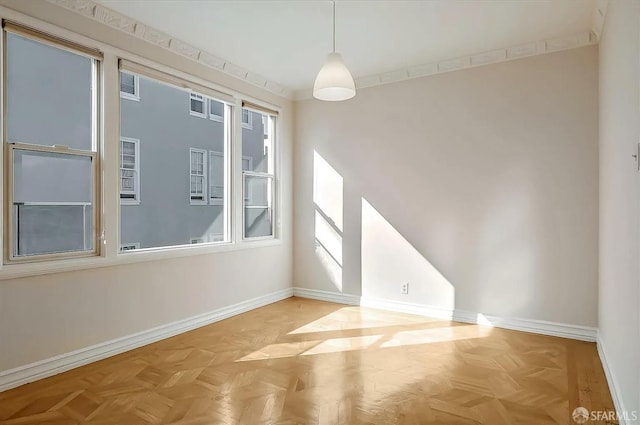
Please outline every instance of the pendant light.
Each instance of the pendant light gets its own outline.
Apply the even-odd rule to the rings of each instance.
[[[340,54],[336,52],[335,45],[335,1],[333,1],[333,51],[329,54],[325,63],[319,72],[315,80],[313,91],[313,96],[319,100],[328,101],[340,101],[349,99],[355,96],[356,92],[353,78],[344,63]]]

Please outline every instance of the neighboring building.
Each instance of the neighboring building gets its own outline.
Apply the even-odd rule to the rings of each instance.
[[[121,89],[121,244],[124,249],[132,249],[224,240],[224,123],[225,105],[198,93],[192,93],[142,77],[121,72]],[[265,131],[262,114],[243,109],[242,137],[243,149],[242,165],[244,170],[266,171]],[[263,191],[251,187],[246,191],[249,198],[260,197]],[[254,221],[260,224],[260,217],[254,217]],[[248,199],[254,204],[256,199]]]

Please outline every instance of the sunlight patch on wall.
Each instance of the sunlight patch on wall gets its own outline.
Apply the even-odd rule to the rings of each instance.
[[[343,180],[341,176],[321,155],[314,151],[313,182],[313,197],[315,209],[314,229],[315,241],[315,253],[318,260],[326,272],[329,278],[338,290],[342,291],[343,280],[342,276],[343,260],[342,256],[343,236]]]
[[[361,244],[362,260],[362,293],[363,297],[395,300],[421,304],[437,307],[441,309],[454,309],[454,286],[402,235],[366,200],[362,197],[362,239]],[[400,293],[401,284],[409,282],[409,294],[404,295]]]
[[[343,232],[343,178],[318,152],[314,151],[313,180],[313,199],[316,206],[334,225],[339,232]]]
[[[533,247],[539,247],[542,243],[536,240],[539,236],[531,229],[537,229],[530,198],[522,191],[519,185],[505,182],[505,187],[500,190],[489,213],[485,214],[484,221],[478,240],[478,250],[481,254],[476,270],[478,293],[478,309],[489,312],[507,306],[515,315],[535,299],[535,289],[539,284],[541,278],[538,263],[539,254]],[[521,175],[524,171],[516,170],[505,179],[506,182],[517,182],[526,178]]]

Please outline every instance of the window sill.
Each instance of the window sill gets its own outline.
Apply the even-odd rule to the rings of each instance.
[[[139,200],[137,201],[121,200],[120,203],[120,205],[140,205],[140,201]]]
[[[195,117],[207,119],[207,115],[203,113],[198,112],[190,110],[190,115]]]
[[[166,248],[162,248],[135,250],[124,252],[108,258],[103,256],[79,258],[22,264],[5,264],[0,269],[0,281],[11,279],[82,270],[161,260],[212,254],[222,252],[228,252],[282,245],[282,240],[272,238],[268,240],[246,240],[236,243],[224,243],[198,246],[188,245]]]
[[[125,99],[139,102],[140,101],[140,97],[139,96],[130,94],[131,93],[120,92],[120,97],[123,99]]]

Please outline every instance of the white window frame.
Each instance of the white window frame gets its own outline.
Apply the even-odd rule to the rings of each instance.
[[[243,173],[244,171],[253,172],[253,157],[244,155],[242,157],[243,164],[245,160],[248,161],[248,167],[245,171],[244,165],[242,168]],[[244,185],[243,187],[243,197],[244,201],[248,202],[252,202],[252,189],[250,186],[245,194]]]
[[[245,108],[242,108],[241,117],[242,128],[247,129],[253,129],[253,125],[252,122],[253,118],[250,110]],[[244,112],[247,111],[247,121],[245,124],[244,119]]]
[[[136,243],[132,243],[120,244],[120,252],[126,252],[140,249],[140,242],[134,242]]]
[[[280,245],[280,210],[279,206],[280,180],[276,181],[275,240],[242,242],[242,179],[240,167],[242,133],[239,119],[243,99],[252,99],[240,90],[229,87],[214,76],[199,77],[192,74],[186,68],[166,62],[163,58],[144,58],[124,46],[117,47],[98,38],[89,38],[82,32],[72,31],[35,17],[30,17],[6,8],[4,18],[17,25],[22,25],[46,37],[51,37],[51,44],[67,46],[72,52],[78,45],[88,55],[101,56],[97,61],[98,74],[92,87],[97,87],[98,100],[92,108],[98,113],[92,114],[96,130],[94,136],[98,149],[95,153],[96,171],[93,175],[94,198],[93,203],[95,215],[93,222],[92,241],[95,252],[81,253],[77,255],[57,255],[53,258],[41,258],[24,261],[7,262],[6,256],[9,251],[7,226],[9,214],[5,211],[3,222],[4,255],[0,259],[0,281],[59,272],[67,272],[148,261],[190,257],[196,255],[249,250]],[[110,100],[112,94],[120,102],[120,70],[182,88],[186,94],[192,89],[200,93],[218,92],[222,95],[210,94],[217,99],[224,99],[226,105],[224,125],[229,135],[225,137],[228,170],[225,176],[229,180],[226,186],[228,203],[225,230],[226,243],[191,246],[182,243],[172,246],[145,247],[136,252],[119,254],[122,221],[119,214],[119,120],[120,107]],[[6,177],[8,162],[7,150],[3,149],[4,205],[8,202],[6,187],[10,182]],[[278,102],[270,105],[261,101],[266,108],[282,113]],[[120,63],[139,64],[137,69]],[[105,93],[106,97],[104,103],[100,100]],[[113,224],[103,227],[104,222]]]
[[[2,30],[2,61],[6,64],[7,58],[7,33],[10,32],[22,37],[57,49],[70,51],[80,56],[88,57],[92,60],[91,75],[91,150],[79,149],[56,145],[42,145],[26,143],[8,139],[6,130],[2,132],[3,154],[5,159],[4,176],[6,187],[3,206],[4,210],[4,250],[3,261],[13,267],[22,264],[28,267],[34,267],[32,263],[84,257],[98,257],[101,253],[101,245],[99,235],[101,225],[100,203],[102,188],[99,183],[100,159],[100,134],[99,119],[101,108],[100,94],[97,88],[101,86],[101,70],[103,57],[101,52],[64,39],[50,36],[45,33],[34,32],[29,29],[18,24],[10,24],[13,29],[9,30],[6,24]],[[16,150],[42,153],[46,152],[64,155],[91,158],[91,182],[92,230],[90,235],[91,249],[87,248],[86,237],[82,250],[24,255],[16,255],[15,237],[18,227],[14,225],[15,213],[15,208],[13,188],[14,184],[14,154]],[[1,127],[6,129],[6,112],[4,108],[6,104],[6,65],[2,71],[2,106],[3,110]],[[52,205],[68,203],[62,202],[51,202]]]
[[[189,148],[189,199],[191,205],[204,205],[208,204],[208,151],[203,149],[195,148]],[[193,195],[199,196],[199,194],[191,191],[191,179],[193,176],[202,177],[203,179],[203,187],[202,200],[197,199],[193,199]],[[192,153],[201,153],[203,158],[203,174],[200,176],[199,174],[195,174],[192,165]]]
[[[209,119],[215,121],[220,122],[224,122],[224,111],[225,107],[224,103],[212,98],[207,98],[208,113]],[[213,113],[212,110],[211,106],[211,102],[215,102],[222,103],[223,105],[223,115],[218,115]]]
[[[268,172],[259,172],[242,170],[242,241],[248,241],[270,240],[276,239],[276,217],[279,212],[277,211],[276,186],[276,171],[279,164],[277,163],[276,126],[277,116],[267,114],[270,128],[267,134],[271,134],[272,138],[269,142],[271,148],[269,153],[268,168]],[[270,220],[271,230],[271,234],[264,236],[248,237],[246,234],[246,217],[245,210],[253,208],[258,209],[268,209],[271,213]],[[246,181],[247,177],[257,177],[270,179],[271,183],[267,188],[267,205],[247,205],[244,203],[253,201],[249,198],[251,195],[251,188],[248,188],[248,193],[245,193],[247,186]]]
[[[124,142],[133,143],[135,147],[135,162],[134,166],[135,176],[134,184],[135,190],[131,192],[126,192],[133,194],[135,198],[122,198],[121,196],[123,192],[121,183],[122,177],[119,177],[119,185],[120,205],[139,205],[140,203],[140,154],[140,140],[126,137],[121,137],[120,140],[120,168],[119,166],[120,174],[124,170],[122,167],[122,143]]]
[[[122,99],[126,99],[134,101],[140,101],[140,91],[139,76],[135,74],[128,72],[124,71],[120,71],[121,73],[125,73],[134,77],[134,92],[133,94],[122,91],[121,75],[119,73],[120,79],[119,83],[120,91],[120,96]]]
[[[189,91],[189,102],[188,106],[190,115],[201,118],[207,118],[208,104],[208,97],[197,92]],[[197,111],[192,110],[191,104],[191,100],[202,101],[203,105],[203,112],[201,113]]]

